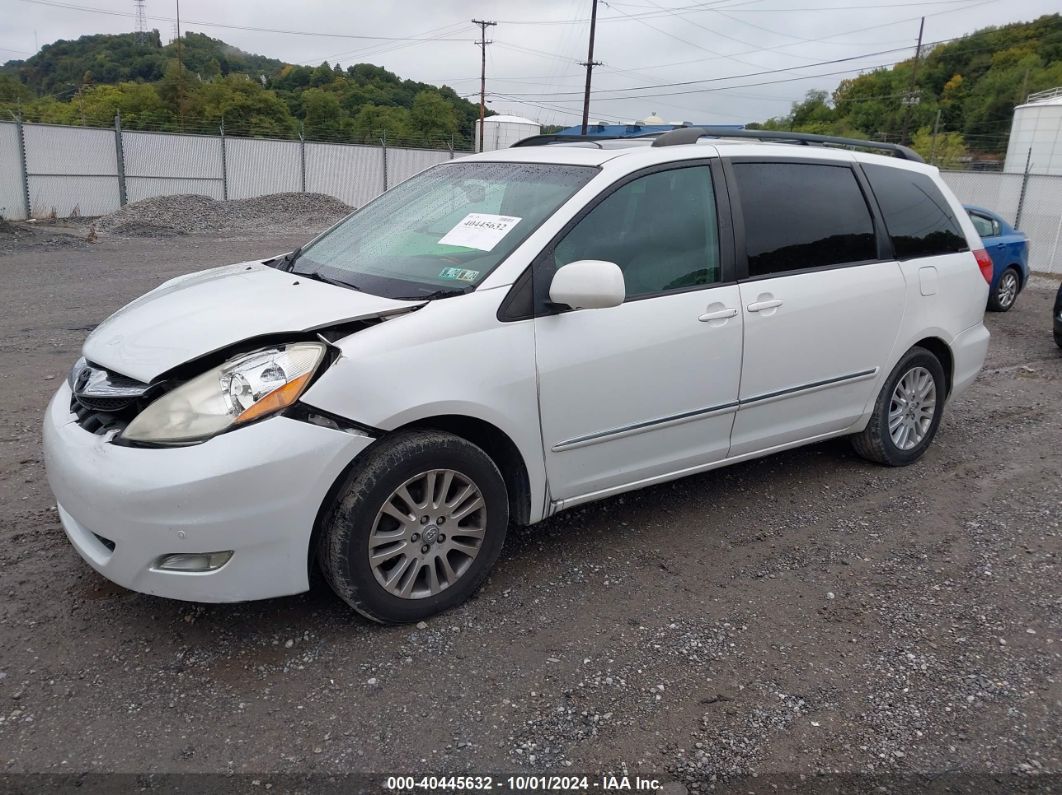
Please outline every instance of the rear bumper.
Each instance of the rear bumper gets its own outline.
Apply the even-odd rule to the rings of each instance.
[[[978,323],[957,336],[952,343],[952,352],[954,360],[952,388],[950,398],[958,397],[971,385],[982,368],[986,357],[990,336],[988,329],[982,323]]]
[[[226,603],[299,593],[308,589],[308,546],[317,513],[330,488],[347,464],[374,440],[282,417],[272,418],[194,446],[165,449],[132,448],[115,445],[79,427],[69,411],[70,391],[64,384],[49,405],[44,424],[44,454],[49,481],[58,504],[59,518],[72,544],[91,567],[115,583],[135,591],[187,601]],[[208,573],[158,570],[159,557],[174,553],[206,553],[231,551],[233,555],[222,567]]]

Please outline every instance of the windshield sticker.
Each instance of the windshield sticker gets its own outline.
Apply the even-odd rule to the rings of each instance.
[[[484,213],[469,213],[440,240],[438,244],[458,246],[486,251],[491,251],[522,218]]]
[[[440,278],[451,279],[467,282],[473,282],[478,278],[480,271],[464,269],[453,267],[449,267],[443,269],[439,275]]]

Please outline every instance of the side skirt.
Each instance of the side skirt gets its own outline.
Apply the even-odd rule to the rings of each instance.
[[[547,516],[551,516],[563,510],[623,493],[674,480],[772,454],[833,438],[850,435],[866,424],[867,417],[863,417],[856,423],[843,430],[818,435],[734,457],[729,457],[718,461],[686,468],[672,472],[589,493],[551,502],[547,511]]]

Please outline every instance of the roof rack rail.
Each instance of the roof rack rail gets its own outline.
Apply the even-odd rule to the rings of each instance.
[[[512,144],[510,148],[545,145],[557,143],[580,142],[594,142],[595,139],[601,139],[605,136],[543,134],[539,134],[522,139]]]
[[[619,135],[580,135],[550,134],[541,134],[522,139],[512,144],[509,148],[546,145],[558,143],[568,143],[577,142],[596,143],[607,140],[629,140],[657,136],[663,134],[658,131],[637,136]]]
[[[672,130],[661,135],[651,145],[655,147],[696,143],[701,137],[732,138],[745,138],[768,141],[775,141],[808,145],[828,145],[855,148],[877,149],[889,152],[898,158],[921,163],[926,162],[919,154],[908,147],[898,144],[806,133],[765,130],[735,130],[727,128],[709,127],[689,127]]]

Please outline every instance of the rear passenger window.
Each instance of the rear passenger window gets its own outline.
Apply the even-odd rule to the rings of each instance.
[[[850,167],[802,163],[734,163],[733,168],[736,175],[744,224],[749,277],[877,259],[876,244],[872,217],[856,178]]]
[[[943,195],[929,176],[915,171],[879,165],[863,165],[864,171],[878,202],[897,257],[900,260],[944,254],[968,250],[968,246],[960,227]]]
[[[720,280],[720,263],[718,226],[710,169],[706,166],[694,166],[652,173],[623,185],[594,208],[555,246],[554,261],[558,268],[577,260],[596,259],[617,263],[623,273],[628,299],[716,283]]]

